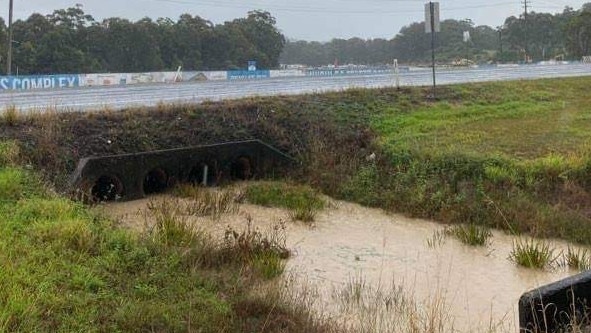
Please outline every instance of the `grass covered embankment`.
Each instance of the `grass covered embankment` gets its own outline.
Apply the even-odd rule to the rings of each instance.
[[[591,167],[591,102],[587,94],[591,78],[581,78],[470,84],[441,87],[436,102],[428,100],[429,89],[423,88],[360,90],[312,95],[254,98],[197,105],[162,106],[151,109],[23,116],[4,116],[0,138],[16,139],[32,164],[41,167],[59,187],[78,159],[83,156],[132,152],[255,138],[267,141],[302,161],[302,167],[291,175],[296,180],[306,182],[332,196],[419,217],[431,218],[446,223],[465,223],[529,233],[542,237],[557,237],[591,245],[591,185],[589,174]]]
[[[287,253],[282,245],[255,231],[234,234],[241,238],[216,241],[183,223],[182,216],[171,203],[164,202],[151,210],[157,226],[148,233],[136,233],[116,227],[112,221],[97,215],[81,205],[60,197],[48,191],[34,172],[19,167],[16,145],[0,142],[0,332],[236,332],[331,331],[309,318],[304,310],[286,306],[277,294],[254,294],[252,290],[263,281],[281,274],[282,266],[278,264]]]

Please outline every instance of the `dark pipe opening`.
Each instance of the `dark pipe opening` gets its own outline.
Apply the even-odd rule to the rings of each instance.
[[[253,166],[251,160],[248,156],[241,156],[234,161],[231,166],[231,175],[233,179],[246,180],[250,179],[254,176],[253,171],[254,173]]]
[[[92,200],[97,202],[114,201],[118,200],[122,198],[124,189],[121,181],[117,177],[108,175],[104,175],[99,177],[92,188],[91,191]]]
[[[205,183],[206,186],[214,186],[218,183],[217,174],[218,174],[217,170],[216,163],[209,163],[201,162],[192,168],[189,174],[188,181],[194,185],[202,185]]]
[[[144,194],[148,195],[153,194],[160,193],[164,191],[168,188],[169,183],[169,179],[168,175],[165,170],[160,168],[156,168],[148,172],[144,178],[143,187]]]

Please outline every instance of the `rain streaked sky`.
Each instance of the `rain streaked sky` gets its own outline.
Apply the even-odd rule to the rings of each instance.
[[[239,17],[244,17],[249,10],[261,9],[269,11],[277,20],[277,26],[289,39],[327,41],[333,38],[392,38],[404,26],[424,19],[424,0],[301,0],[297,1],[289,0],[80,0],[76,1],[60,0],[15,0],[15,19],[23,19],[35,12],[43,14],[51,13],[55,9],[71,7],[78,3],[82,4],[85,12],[94,16],[98,20],[110,17],[120,17],[136,20],[146,17],[156,18],[165,17],[176,19],[183,13],[197,15],[216,23],[221,23]],[[488,25],[494,27],[502,25],[506,17],[520,15],[523,11],[521,0],[440,0],[441,19],[470,19],[477,25]],[[578,9],[587,1],[571,0],[531,0],[530,9],[537,12],[561,12],[566,5]],[[1,17],[8,18],[8,0],[2,2]]]

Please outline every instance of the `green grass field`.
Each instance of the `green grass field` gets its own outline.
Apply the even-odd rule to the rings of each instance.
[[[438,102],[427,101],[413,93],[394,102],[379,103],[371,109],[367,121],[377,135],[377,142],[382,154],[380,163],[369,163],[362,167],[345,187],[344,196],[354,200],[448,223],[467,223],[505,229],[514,233],[526,232],[540,237],[559,237],[586,244],[591,244],[590,196],[591,184],[591,99],[587,93],[591,78],[583,78],[472,84],[443,87]],[[373,189],[367,196],[367,188]]]

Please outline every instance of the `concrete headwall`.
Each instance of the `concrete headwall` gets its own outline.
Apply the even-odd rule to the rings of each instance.
[[[519,300],[519,311],[520,333],[543,332],[570,332],[567,328],[574,324],[582,324],[587,328],[591,323],[591,319],[589,315],[591,307],[591,270],[583,273],[525,293]]]
[[[232,180],[242,180],[280,175],[294,160],[276,149],[258,140],[236,142],[158,151],[129,154],[83,158],[71,178],[72,189],[80,197],[99,201],[122,200],[131,200],[142,198],[148,194],[159,192],[179,182],[191,182],[209,186]]]

